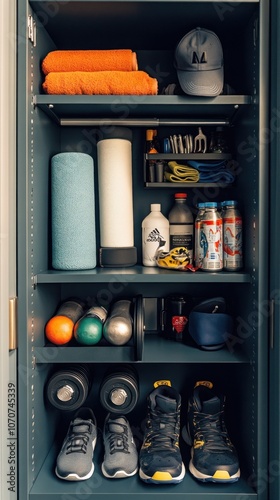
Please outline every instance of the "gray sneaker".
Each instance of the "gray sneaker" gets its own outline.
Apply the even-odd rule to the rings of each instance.
[[[92,476],[94,470],[93,457],[93,452],[96,444],[97,434],[97,429],[95,416],[90,408],[79,408],[70,424],[60,452],[57,458],[55,473],[61,479],[72,481],[86,480]]]
[[[102,472],[105,477],[110,478],[123,478],[132,476],[136,474],[138,470],[138,455],[136,447],[128,420],[123,416],[108,414],[105,420],[103,433],[104,447],[105,449],[104,460],[102,464]]]

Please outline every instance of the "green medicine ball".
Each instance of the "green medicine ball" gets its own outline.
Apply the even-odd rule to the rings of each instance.
[[[74,336],[78,343],[84,345],[95,345],[101,340],[103,327],[102,322],[98,318],[92,317],[87,317],[82,319],[75,325],[74,332]]]

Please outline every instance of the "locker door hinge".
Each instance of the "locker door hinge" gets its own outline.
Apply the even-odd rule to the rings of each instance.
[[[9,299],[9,350],[15,350],[17,347],[17,297],[14,297]]]
[[[255,19],[254,22],[253,35],[253,39],[254,47],[257,47],[258,43],[259,33],[259,26],[258,19]]]
[[[32,43],[35,48],[36,45],[36,23],[32,15],[29,15],[28,18],[28,38]]]
[[[270,301],[270,314],[269,333],[269,341],[270,349],[273,349],[274,347],[274,330],[275,312],[275,301],[276,300],[272,299]]]

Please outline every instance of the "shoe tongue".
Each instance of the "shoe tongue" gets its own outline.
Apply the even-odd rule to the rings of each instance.
[[[216,414],[221,411],[221,403],[220,399],[216,396],[214,396],[214,397],[208,400],[204,401],[202,401],[201,406],[201,412],[204,413],[213,415]]]
[[[212,415],[216,414],[222,410],[222,400],[215,394],[213,394],[212,390],[207,387],[203,386],[197,386],[194,391],[194,399],[196,407],[199,412]]]
[[[120,417],[108,421],[108,431],[114,435],[113,437],[114,441],[113,451],[111,449],[111,452],[117,451],[124,450],[125,448],[125,439],[126,431],[124,427],[127,423],[125,419],[121,417]]]
[[[77,418],[73,421],[73,425],[72,427],[74,432],[88,432],[89,430],[89,423],[90,425],[91,421],[85,421],[79,418]]]
[[[111,421],[111,419],[108,423],[108,427],[109,431],[110,432],[118,434],[123,434],[124,432],[124,430],[123,425],[125,424],[125,420],[122,418],[118,418]]]
[[[175,399],[171,398],[165,396],[160,394],[161,395],[156,395],[155,400],[155,404],[156,408],[161,410],[164,413],[175,412],[177,407],[177,402]]]

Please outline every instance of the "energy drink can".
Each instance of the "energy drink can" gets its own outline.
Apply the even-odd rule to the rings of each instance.
[[[201,228],[205,206],[204,208],[205,203],[198,203],[198,212],[195,221],[195,265],[197,268],[201,268],[202,264],[203,256],[203,245],[202,248],[200,244],[201,242],[200,238],[201,234]]]
[[[242,218],[240,213],[237,207],[238,205],[237,201],[231,200],[224,202],[223,232],[223,253],[224,269],[228,271],[237,271],[243,268],[243,264],[242,239]]]
[[[217,210],[217,202],[207,202],[204,206],[205,210],[202,218],[200,236],[200,246],[202,250],[202,262],[201,269],[205,271],[219,271],[223,269],[223,223],[221,215]]]

